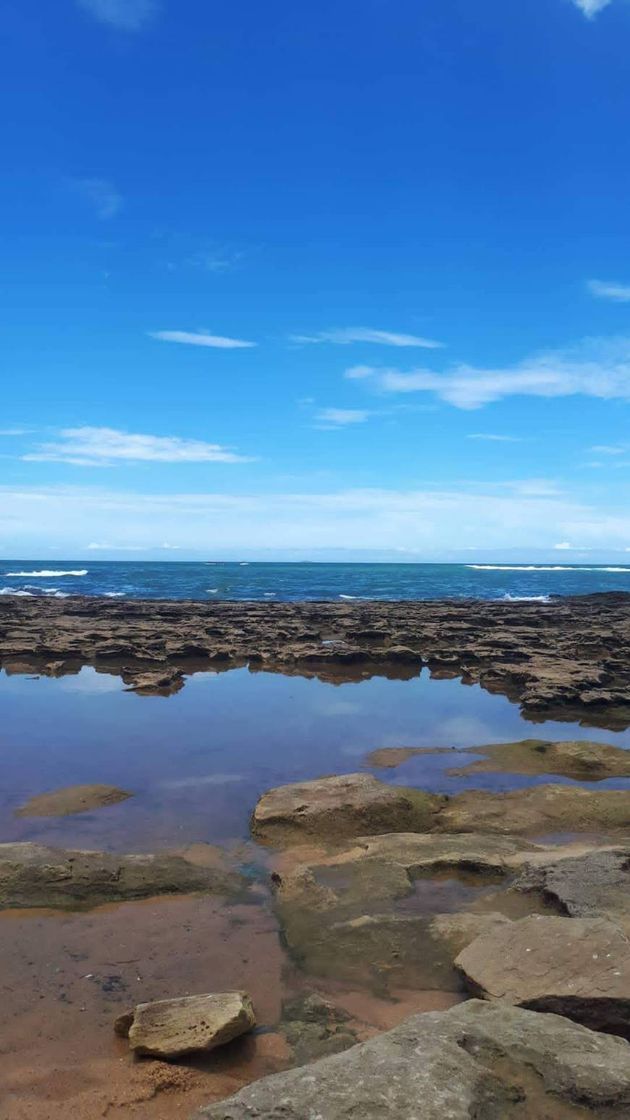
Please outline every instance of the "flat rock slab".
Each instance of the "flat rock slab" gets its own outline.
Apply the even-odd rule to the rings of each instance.
[[[552,901],[567,914],[574,917],[613,916],[616,920],[625,919],[626,926],[630,918],[630,844],[627,849],[593,851],[576,858],[555,860],[550,852],[546,864],[527,864],[513,885],[515,890],[525,892],[538,892],[546,899]]]
[[[22,817],[38,817],[67,816],[117,804],[131,798],[132,794],[116,787],[101,784],[80,785],[59,789],[34,796],[16,810],[16,815]]]
[[[480,754],[484,757],[463,767],[454,768],[449,771],[449,776],[464,776],[477,773],[501,771],[524,774],[557,774],[585,781],[598,781],[609,777],[630,776],[630,751],[607,744],[587,740],[551,741],[536,739],[527,739],[522,741],[467,748],[466,753]]]
[[[139,1056],[170,1060],[201,1051],[210,1051],[235,1039],[252,1029],[256,1022],[250,997],[243,991],[182,997],[139,1004],[133,1011],[119,1017],[114,1024],[117,1034],[128,1037],[131,1050]]]
[[[330,842],[362,834],[398,831],[430,831],[433,817],[443,803],[443,798],[402,787],[389,786],[366,774],[356,773],[285,785],[268,791],[257,803],[252,817],[252,831],[257,839],[280,845],[303,842],[304,836],[317,836]]]
[[[529,835],[563,832],[590,832],[605,833],[623,830],[630,831],[630,791],[604,790],[586,790],[579,787],[549,784],[498,794],[476,790],[467,791],[450,798],[433,823],[440,831],[455,832],[480,832]]]
[[[246,888],[243,878],[232,870],[192,863],[180,855],[168,853],[121,855],[95,851],[78,851],[50,848],[30,843],[0,844],[0,909],[34,907],[72,908],[98,905],[107,902],[138,899],[164,894],[176,894],[200,891],[235,896]]]
[[[472,992],[491,1000],[502,1000],[536,1010],[553,1011],[599,1030],[630,1037],[630,942],[618,926],[605,919],[578,919],[558,917],[533,916],[504,925],[499,924],[481,934],[462,951],[455,962]]]
[[[197,1120],[337,1120],[502,1120],[581,1120],[591,1115],[602,1120],[627,1120],[630,1103],[630,1046],[624,1040],[595,1033],[556,1015],[542,1015],[512,1007],[471,1001],[445,1012],[414,1016],[395,1029],[333,1057],[258,1081],[230,1098],[210,1105],[197,1114]]]

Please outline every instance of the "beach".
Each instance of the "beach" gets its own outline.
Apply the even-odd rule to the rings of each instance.
[[[9,1120],[88,1120],[102,1116],[159,1120],[197,1114],[232,1116],[218,1102],[275,1074],[322,1059],[340,1062],[421,1012],[448,1026],[480,995],[491,1003],[501,976],[487,976],[484,961],[522,957],[523,922],[551,921],[542,943],[527,934],[538,959],[570,926],[596,955],[604,945],[627,967],[613,934],[630,929],[625,907],[625,866],[630,856],[630,595],[614,592],[541,601],[438,600],[383,602],[208,602],[87,597],[8,596],[0,602],[0,692],[3,702],[3,794],[0,803],[0,940],[4,964],[2,1114]],[[256,1010],[256,1029],[214,1051],[170,1061],[134,1057],[113,1028],[115,1019],[138,1003],[227,990],[247,991]],[[510,1005],[555,1010],[571,1028],[597,1038],[630,1037],[630,1004],[622,985],[607,989],[576,954],[583,999],[576,1011],[547,959],[548,992],[523,975]],[[604,1115],[584,1098],[582,1115]],[[553,1117],[573,1115],[561,1100]],[[610,1059],[609,1078],[626,1057]]]

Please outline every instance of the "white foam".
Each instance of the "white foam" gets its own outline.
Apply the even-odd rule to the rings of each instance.
[[[56,589],[50,588],[43,590],[35,589],[37,590],[18,589],[10,587],[0,588],[0,595],[19,597],[40,597],[45,596],[49,597],[62,598],[70,597],[66,594]]]
[[[358,596],[344,594],[340,594],[338,598],[345,600],[355,600],[359,598]]]
[[[22,577],[51,578],[69,576],[78,577],[88,575],[88,570],[83,569],[81,570],[51,570],[25,571],[9,572],[5,573],[7,577]]]
[[[502,596],[503,601],[530,601],[548,603],[550,602],[550,597],[546,595],[518,595],[507,593]]]
[[[264,597],[275,597],[277,593],[273,592],[265,592],[264,595]]]
[[[104,597],[108,597],[113,598],[122,597],[126,596],[124,592],[104,592]]]
[[[207,589],[207,593],[210,594],[214,594],[218,593],[218,588],[213,588],[215,589]]]
[[[466,567],[473,570],[486,571],[505,571],[528,572],[534,571],[549,572],[571,571],[588,572],[603,572],[630,573],[630,568],[626,567],[602,566],[523,565],[491,565],[471,564]]]

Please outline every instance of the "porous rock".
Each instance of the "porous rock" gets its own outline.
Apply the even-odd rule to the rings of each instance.
[[[128,1037],[131,1050],[139,1056],[170,1060],[200,1051],[210,1051],[237,1038],[255,1026],[255,1014],[249,996],[243,991],[189,996],[140,1004],[132,1011],[120,1016],[114,1024],[117,1034]]]

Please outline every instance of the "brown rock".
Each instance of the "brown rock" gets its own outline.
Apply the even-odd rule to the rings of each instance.
[[[37,817],[66,816],[116,804],[126,800],[134,795],[114,786],[95,784],[93,785],[79,785],[56,790],[34,796],[16,810],[16,815],[22,817]]]
[[[0,844],[0,909],[40,907],[69,908],[98,905],[106,902],[138,899],[164,894],[176,894],[200,891],[234,896],[246,889],[243,878],[226,867],[201,866],[173,853],[119,855],[102,852],[55,849],[29,843]]]
[[[483,772],[507,771],[511,773],[534,774],[557,774],[585,781],[597,781],[608,777],[630,776],[630,751],[611,745],[589,741],[551,741],[535,739],[528,739],[523,741],[468,748],[467,753],[481,754],[485,757],[466,766],[449,770],[450,776],[459,776]]]
[[[131,1050],[139,1056],[174,1059],[199,1051],[210,1051],[237,1038],[255,1026],[255,1017],[250,998],[243,991],[217,994],[208,994],[163,1000],[138,1005],[135,1010],[119,1017],[115,1024],[116,1033],[128,1036]]]
[[[437,819],[439,831],[454,832],[479,832],[530,835],[563,832],[593,832],[604,833],[630,829],[630,791],[604,790],[585,790],[579,787],[549,784],[498,794],[476,790],[467,791],[451,798],[441,810]]]
[[[430,829],[435,814],[443,802],[442,798],[419,791],[385,785],[370,775],[359,773],[320,779],[278,787],[267,792],[256,805],[252,821],[252,830],[257,839],[280,845],[304,842],[304,836],[317,836],[330,842],[361,834],[397,831],[426,831]]]
[[[449,754],[453,753],[453,748],[418,748],[391,747],[387,748],[379,748],[372,751],[366,756],[366,763],[371,767],[383,769],[396,768],[412,758],[417,756]]]
[[[592,1028],[630,1038],[630,942],[618,926],[604,919],[577,919],[558,917],[533,916],[507,924],[500,924],[484,932],[462,951],[455,962],[472,993],[490,1000],[502,1000],[534,1010],[558,1013]]]

